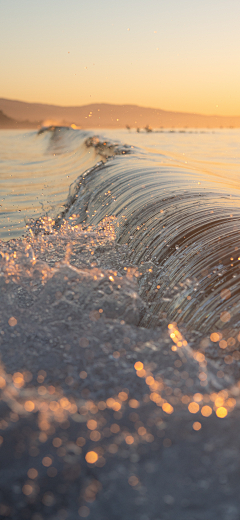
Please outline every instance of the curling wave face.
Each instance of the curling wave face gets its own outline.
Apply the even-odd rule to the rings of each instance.
[[[240,243],[239,239],[240,219],[240,195],[238,173],[238,153],[239,132],[194,134],[189,133],[174,135],[175,144],[171,133],[133,135],[119,132],[118,143],[124,140],[135,145],[124,146],[113,142],[111,132],[107,139],[95,137],[93,133],[67,128],[50,127],[39,136],[32,132],[10,132],[5,136],[6,162],[11,155],[14,144],[18,143],[17,158],[11,168],[17,206],[25,203],[24,220],[32,219],[32,228],[36,233],[41,225],[41,215],[46,214],[55,219],[55,230],[59,228],[65,221],[74,219],[74,225],[96,226],[107,217],[115,217],[117,242],[128,246],[130,262],[142,271],[139,278],[140,294],[149,305],[141,320],[141,325],[149,327],[156,326],[165,314],[179,323],[184,323],[205,332],[214,328],[220,330],[227,325],[237,326],[239,318],[239,267]],[[5,213],[11,221],[11,227],[2,229],[2,238],[15,237],[23,232],[23,219],[19,228],[15,211]],[[10,184],[6,188],[4,204],[12,199],[7,197]],[[207,157],[207,148],[213,149],[211,158]],[[180,149],[188,150],[188,154],[181,155]],[[225,142],[225,152],[221,146]],[[24,184],[20,183],[24,175]]]

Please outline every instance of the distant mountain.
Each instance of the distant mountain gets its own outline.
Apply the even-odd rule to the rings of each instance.
[[[20,121],[20,122],[13,119],[4,114],[2,110],[0,110],[0,129],[11,129],[30,128],[37,128],[39,124],[32,122],[30,122],[26,120],[24,121]]]
[[[0,108],[8,117],[18,121],[26,125],[32,123],[40,125],[43,121],[46,124],[75,124],[83,128],[123,128],[128,125],[131,128],[143,128],[148,125],[153,128],[167,127],[168,128],[184,128],[184,127],[197,128],[240,127],[240,116],[209,116],[196,114],[166,111],[159,109],[148,108],[130,105],[93,104],[84,106],[66,107],[36,103],[28,103],[0,98]]]

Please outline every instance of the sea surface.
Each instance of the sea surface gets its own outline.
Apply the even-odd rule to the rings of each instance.
[[[239,520],[240,402],[240,268],[240,187],[240,130],[126,131],[83,131],[71,128],[51,127],[35,131],[0,131],[0,211],[0,514],[1,518],[40,520],[107,520]]]
[[[154,326],[158,324],[160,314],[165,311],[168,316],[178,322],[184,322],[198,330],[207,331],[214,326],[220,329],[227,321],[230,312],[231,320],[237,323],[239,312],[240,242],[239,238],[240,222],[240,131],[235,129],[209,130],[167,130],[147,132],[143,131],[84,131],[70,128],[50,127],[41,131],[0,131],[1,162],[0,167],[0,184],[1,202],[0,238],[4,241],[23,237],[31,228],[35,234],[49,220],[52,232],[59,230],[64,222],[74,219],[75,225],[96,226],[106,218],[114,218],[117,244],[128,245],[131,264],[139,268],[149,262],[149,280],[140,281],[141,295],[148,303],[149,309],[142,318],[142,326]]]

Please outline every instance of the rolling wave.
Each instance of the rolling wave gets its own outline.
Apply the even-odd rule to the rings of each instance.
[[[77,215],[76,223],[95,226],[107,216],[115,216],[118,243],[129,246],[131,263],[140,268],[145,265],[149,267],[139,280],[141,295],[148,303],[148,310],[142,319],[141,324],[148,327],[156,326],[163,313],[179,323],[184,323],[203,332],[216,328],[220,330],[227,325],[236,326],[240,318],[239,311],[240,245],[239,233],[240,229],[240,194],[238,182],[200,171],[190,166],[184,167],[177,164],[161,164],[157,154],[149,157],[138,149],[133,149],[129,155],[115,156],[113,160],[97,165],[78,179],[75,198],[70,198],[64,216],[64,220]]]

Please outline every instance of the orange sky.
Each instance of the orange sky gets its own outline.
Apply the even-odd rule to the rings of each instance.
[[[194,0],[151,0],[115,0],[91,0],[84,2],[77,0],[42,0],[38,2],[30,0],[10,0],[0,3],[0,31],[2,42],[0,53],[1,63],[1,74],[0,97],[19,100],[64,105],[80,105],[97,102],[101,103],[132,104],[178,111],[225,115],[240,115],[240,57],[240,33],[239,29],[240,9],[240,0],[202,0],[198,2]]]

